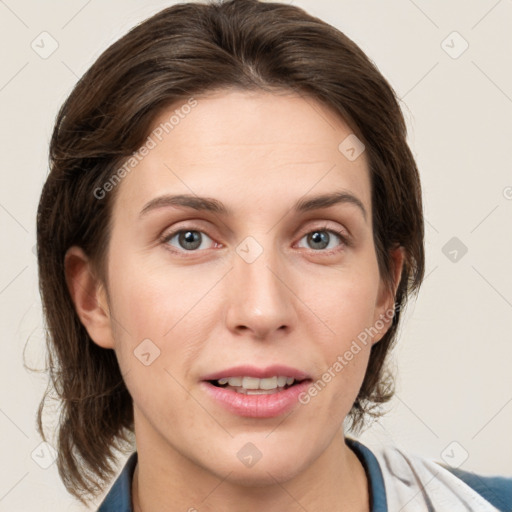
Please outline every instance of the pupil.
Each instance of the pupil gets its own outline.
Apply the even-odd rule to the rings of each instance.
[[[322,246],[320,247],[313,247],[316,249],[321,249],[325,248],[328,244],[329,239],[329,235],[324,231],[315,231],[317,232],[313,232],[310,236],[310,240],[314,243],[312,244],[319,244]]]
[[[200,234],[196,231],[185,231],[180,236],[180,242],[185,249],[195,249],[200,246]]]

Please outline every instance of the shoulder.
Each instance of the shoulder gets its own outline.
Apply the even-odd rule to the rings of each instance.
[[[457,468],[439,464],[457,477],[492,504],[499,510],[508,512],[512,511],[512,477],[494,476],[486,476],[477,474]]]
[[[391,445],[373,450],[381,468],[384,479],[389,510],[398,510],[408,504],[411,510],[415,510],[414,506],[426,506],[428,510],[449,510],[454,512],[460,510],[477,510],[483,512],[512,512],[512,478],[497,476],[483,476],[456,468],[444,464],[412,453],[407,453]]]

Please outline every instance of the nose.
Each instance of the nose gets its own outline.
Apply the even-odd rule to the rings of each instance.
[[[261,339],[268,339],[290,333],[295,327],[297,318],[296,309],[297,299],[292,291],[291,274],[281,256],[277,255],[275,250],[262,247],[262,251],[255,260],[251,261],[250,253],[234,252],[232,271],[228,274],[226,283],[227,309],[226,320],[228,328],[235,334],[250,335],[254,338]],[[257,250],[252,246],[251,251]]]

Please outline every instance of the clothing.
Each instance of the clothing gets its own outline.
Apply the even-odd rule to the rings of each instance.
[[[364,467],[369,483],[371,512],[512,512],[512,478],[477,475],[463,470],[452,468],[412,454],[406,454],[394,447],[386,447],[372,450],[358,441],[347,437],[346,442],[358,457]],[[136,451],[127,460],[123,469],[100,506],[97,512],[133,512],[131,505],[131,483],[137,460]]]

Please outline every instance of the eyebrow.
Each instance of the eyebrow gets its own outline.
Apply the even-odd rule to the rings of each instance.
[[[139,215],[141,217],[153,210],[165,207],[174,206],[190,208],[199,211],[206,211],[227,216],[232,214],[232,210],[227,207],[221,202],[213,198],[203,197],[187,194],[181,194],[179,195],[165,195],[157,197],[151,200],[144,206]],[[361,200],[351,193],[343,191],[338,192],[329,193],[298,200],[292,207],[292,211],[299,213],[303,213],[319,209],[324,209],[339,204],[351,204],[356,206],[361,212],[366,222],[367,219],[367,212]]]

